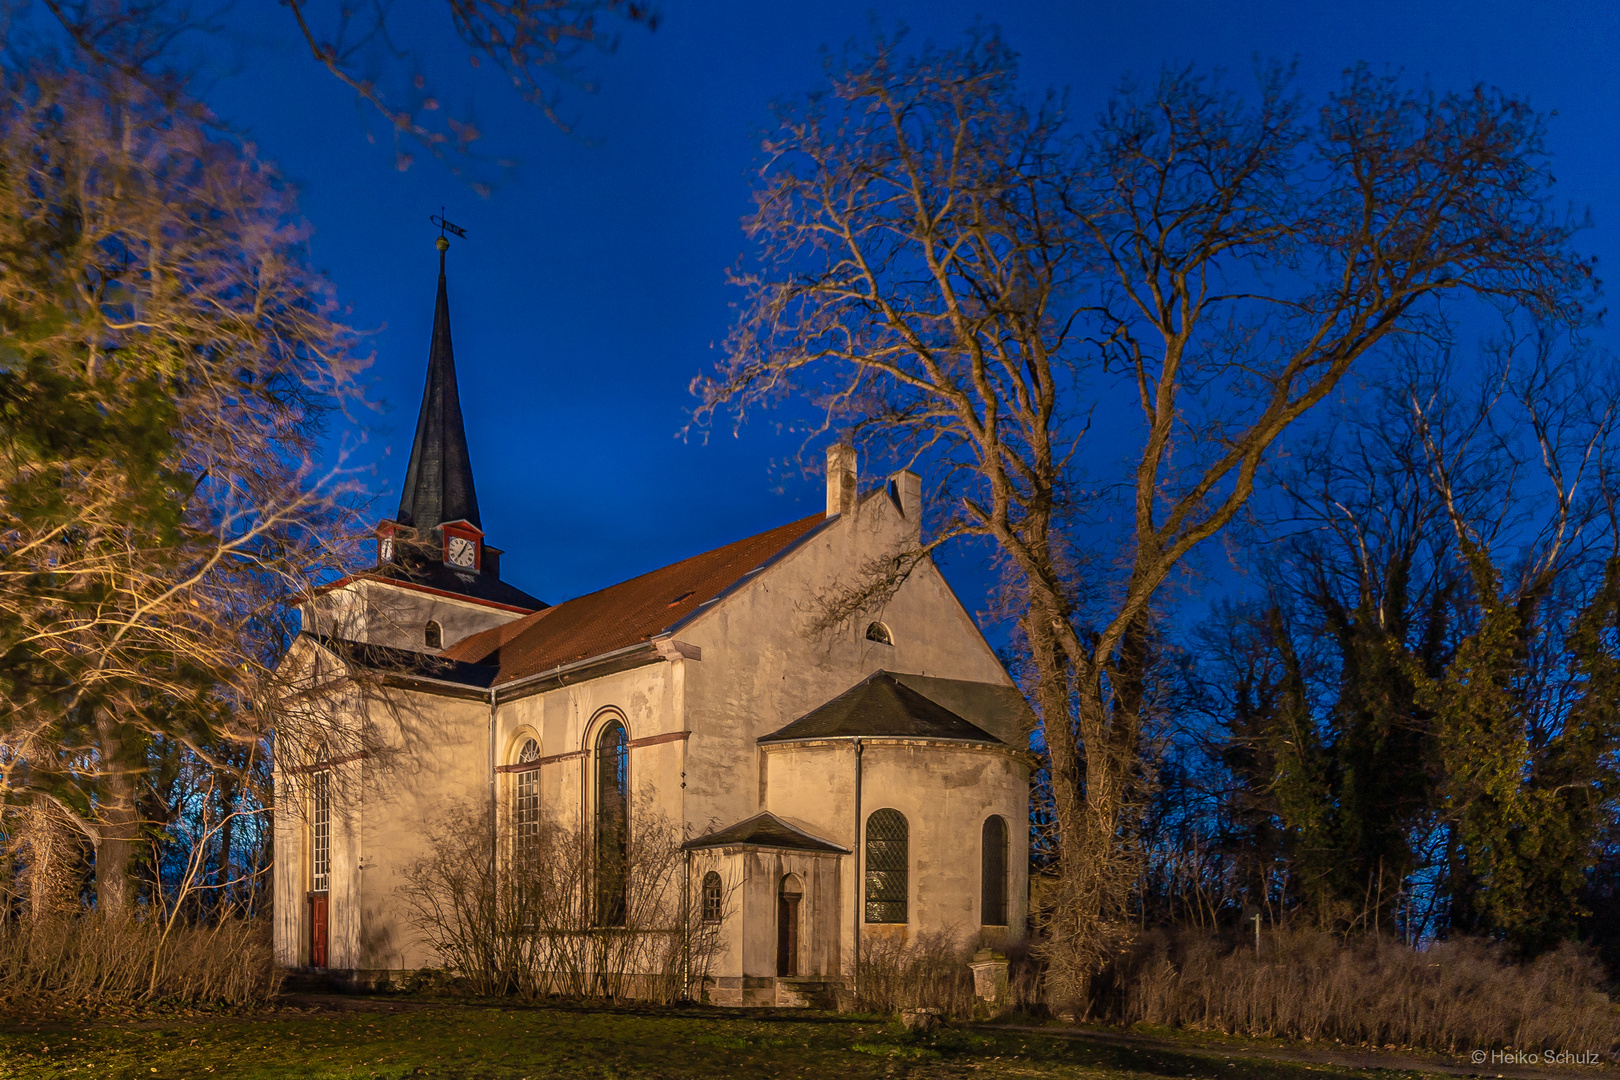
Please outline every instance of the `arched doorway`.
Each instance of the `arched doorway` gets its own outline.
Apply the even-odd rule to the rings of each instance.
[[[777,926],[778,935],[777,952],[777,976],[793,977],[799,974],[798,960],[800,932],[800,909],[803,891],[799,877],[788,873],[781,880],[779,888]]]

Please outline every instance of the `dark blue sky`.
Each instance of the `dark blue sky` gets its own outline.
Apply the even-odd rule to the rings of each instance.
[[[1068,88],[1072,112],[1089,117],[1127,71],[1150,77],[1168,63],[1227,68],[1243,87],[1255,55],[1299,60],[1303,88],[1318,93],[1356,60],[1401,68],[1412,81],[1455,90],[1480,81],[1527,95],[1538,109],[1556,112],[1550,139],[1563,198],[1595,215],[1581,245],[1607,259],[1618,241],[1615,173],[1620,169],[1620,6],[1610,2],[1386,2],[904,3],[772,4],[667,0],[659,30],[628,29],[617,54],[592,61],[601,91],[566,98],[584,141],[562,134],[488,75],[471,72],[438,0],[407,0],[395,6],[398,41],[431,54],[427,69],[450,112],[473,111],[492,152],[517,158],[517,171],[484,199],[431,159],[399,172],[390,142],[343,88],[309,61],[285,8],[265,3],[235,16],[216,56],[236,58],[205,92],[222,116],[241,126],[302,190],[302,209],[315,226],[314,254],[377,351],[374,394],[388,409],[371,417],[363,457],[383,516],[395,508],[426,361],[436,262],[427,216],[442,204],[470,236],[451,251],[450,285],[457,364],[485,528],[492,544],[508,549],[503,576],[553,603],[816,510],[823,500],[819,482],[778,466],[798,445],[757,420],[738,439],[680,442],[691,378],[719,354],[737,297],[724,278],[746,244],[737,224],[749,207],[750,175],[771,102],[821,85],[821,49],[866,35],[870,18],[907,24],[914,40],[953,44],[976,18],[996,24],[1020,55],[1027,89]],[[970,607],[982,607],[977,574],[962,562],[948,569]]]

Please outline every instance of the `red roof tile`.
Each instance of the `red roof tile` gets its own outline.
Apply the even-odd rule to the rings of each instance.
[[[495,685],[648,641],[690,614],[825,521],[823,512],[799,520],[681,561],[599,591],[579,597],[461,641],[440,654],[447,659],[471,662],[488,661],[498,650],[500,670]]]

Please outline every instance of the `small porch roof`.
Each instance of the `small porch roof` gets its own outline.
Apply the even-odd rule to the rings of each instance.
[[[786,822],[770,812],[763,812],[726,828],[686,841],[681,847],[686,850],[739,846],[754,846],[837,854],[849,854],[849,849],[815,836]]]

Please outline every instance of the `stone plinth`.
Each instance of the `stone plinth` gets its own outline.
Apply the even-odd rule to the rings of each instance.
[[[974,977],[975,993],[978,998],[992,1004],[1001,1004],[1007,1002],[1009,995],[1009,965],[1005,956],[988,949],[981,949],[969,965]]]

